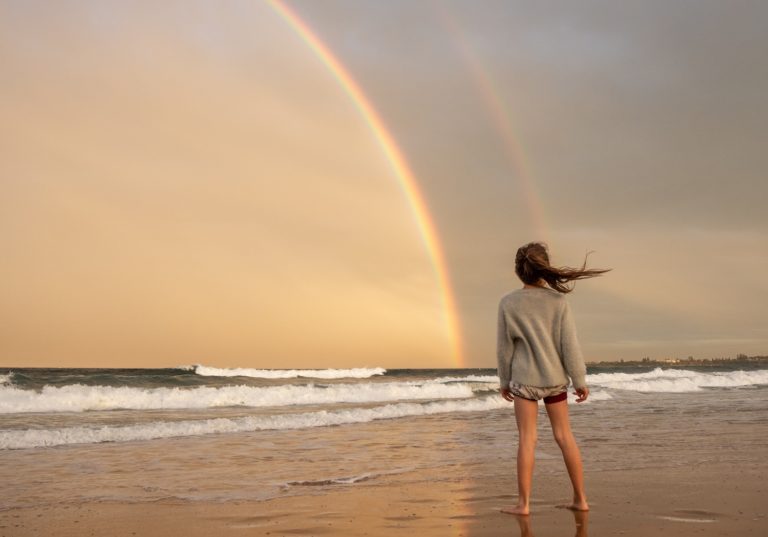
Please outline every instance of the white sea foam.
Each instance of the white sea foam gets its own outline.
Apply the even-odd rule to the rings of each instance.
[[[12,382],[13,372],[10,372],[6,374],[0,374],[0,385],[11,384]]]
[[[377,474],[361,474],[363,475],[338,478],[333,478],[313,480],[297,481],[292,481],[285,484],[288,486],[322,486],[340,484],[352,484],[373,479],[379,475]]]
[[[79,427],[48,429],[6,430],[0,432],[0,449],[19,449],[87,443],[118,442],[222,433],[251,432],[265,430],[297,429],[359,423],[414,416],[461,412],[477,412],[509,407],[509,403],[498,397],[492,397],[422,403],[399,403],[370,408],[358,408],[334,411],[322,411],[280,415],[176,421],[170,422],[163,421],[125,426]]]
[[[368,473],[344,477],[335,477],[331,478],[296,481],[290,481],[285,484],[286,487],[297,486],[316,486],[339,485],[346,485],[353,484],[378,478],[384,476],[397,474],[405,472],[402,469],[388,472]]]
[[[307,385],[288,385],[257,387],[243,385],[216,387],[205,386],[190,388],[151,388],[69,385],[59,387],[46,386],[40,391],[18,389],[12,386],[0,386],[0,413],[53,412],[77,412],[93,410],[135,409],[196,409],[235,406],[258,407],[345,403],[363,403],[426,399],[456,399],[472,397],[473,388],[467,383],[440,384],[380,383],[362,382],[346,384],[334,384],[325,386]]]
[[[383,375],[387,370],[382,368],[322,369],[294,369],[290,370],[270,369],[232,368],[218,368],[199,365],[195,365],[194,369],[196,374],[204,376],[234,377],[236,376],[262,378],[270,379],[305,378],[331,379],[350,378],[367,378],[378,375]]]
[[[723,372],[707,372],[687,370],[657,368],[651,371],[642,373],[602,373],[587,375],[587,383],[591,386],[599,386],[603,388],[644,392],[689,392],[700,391],[704,388],[717,388],[768,385],[768,369],[743,371],[742,370]]]
[[[594,401],[609,400],[613,398],[609,392],[602,390],[598,391],[591,389],[587,400],[579,404],[588,403]],[[569,386],[568,399],[568,403],[576,403],[577,396],[573,394],[573,388]]]
[[[467,375],[469,376],[457,377],[441,377],[427,381],[425,382],[441,383],[464,382],[489,383],[493,383],[498,385],[499,380],[498,376],[494,375],[485,376],[483,375]]]
[[[658,516],[658,518],[662,519],[676,522],[693,523],[711,523],[717,521],[714,519],[699,519],[678,517],[668,516]]]

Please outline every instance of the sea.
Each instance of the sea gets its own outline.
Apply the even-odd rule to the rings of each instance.
[[[495,369],[385,369],[381,367],[295,370],[228,368],[193,365],[163,369],[56,369],[26,368],[0,369],[0,509],[92,502],[214,502],[265,501],[285,496],[322,494],[340,488],[388,486],[452,479],[465,474],[481,480],[506,468],[513,477],[516,435],[513,406],[500,397]],[[586,402],[576,403],[572,392],[568,401],[572,424],[589,472],[705,464],[720,457],[728,445],[764,445],[768,423],[768,369],[763,365],[740,364],[717,366],[624,367],[588,369],[587,381],[592,393]],[[543,410],[539,416],[540,440],[537,450],[537,475],[564,471]],[[759,450],[745,450],[728,457],[762,457]]]

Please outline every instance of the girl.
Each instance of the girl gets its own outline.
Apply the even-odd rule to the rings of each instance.
[[[570,427],[567,403],[568,378],[572,382],[578,403],[585,401],[590,393],[585,381],[586,370],[569,304],[564,295],[574,289],[563,285],[570,281],[597,276],[612,269],[586,269],[586,258],[581,268],[551,267],[546,244],[541,242],[531,242],[518,249],[515,261],[515,272],[525,285],[503,296],[499,304],[498,321],[497,354],[501,396],[513,403],[519,438],[517,458],[518,486],[518,504],[501,512],[526,516],[530,511],[530,497],[537,429],[538,400],[543,399],[556,441],[562,452],[573,488],[573,502],[565,507],[582,512],[589,509],[584,488],[581,456]]]

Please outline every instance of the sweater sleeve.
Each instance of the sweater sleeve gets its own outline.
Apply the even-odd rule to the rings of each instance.
[[[514,349],[514,344],[509,334],[507,326],[505,313],[501,301],[498,308],[497,337],[497,351],[498,373],[501,388],[508,389],[511,378],[511,366]]]
[[[568,375],[571,379],[574,388],[581,388],[586,386],[585,375],[586,377],[586,368],[577,334],[575,323],[569,302],[564,299],[564,306],[561,317],[560,340],[561,359]]]

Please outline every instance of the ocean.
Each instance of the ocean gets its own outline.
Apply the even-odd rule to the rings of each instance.
[[[516,433],[512,406],[498,395],[495,369],[394,369],[373,368],[306,370],[224,369],[199,365],[165,369],[0,369],[0,509],[93,502],[219,502],[264,501],[285,496],[323,494],[333,489],[434,482],[470,475],[479,482],[506,472],[514,479]],[[727,455],[749,464],[764,456],[764,447],[732,452],[734,446],[764,446],[768,430],[768,369],[741,364],[721,367],[640,367],[588,370],[589,400],[578,405],[572,393],[568,395],[572,424],[584,458],[586,472],[702,465]],[[537,450],[537,474],[565,474],[543,410],[539,417],[540,441]]]

